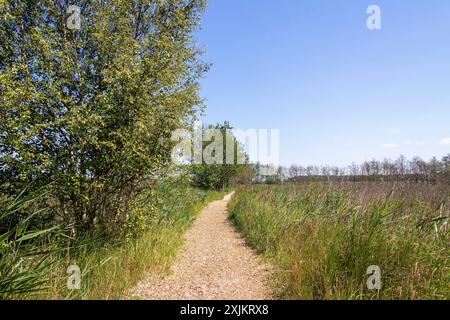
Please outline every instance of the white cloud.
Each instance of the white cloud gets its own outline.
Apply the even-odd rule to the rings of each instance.
[[[440,143],[443,145],[450,145],[450,137],[446,137],[442,139]]]
[[[385,144],[384,147],[387,148],[397,148],[400,146],[397,144]]]

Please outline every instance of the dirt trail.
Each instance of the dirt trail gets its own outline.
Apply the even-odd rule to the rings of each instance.
[[[168,300],[259,300],[272,299],[267,283],[269,272],[268,268],[261,263],[260,259],[251,248],[246,245],[245,241],[236,231],[227,219],[227,204],[232,195],[228,195],[222,200],[212,202],[200,213],[193,226],[186,234],[186,244],[172,268],[172,273],[165,278],[155,281],[150,278],[140,283],[133,292],[133,296],[142,299],[157,300],[161,299]]]

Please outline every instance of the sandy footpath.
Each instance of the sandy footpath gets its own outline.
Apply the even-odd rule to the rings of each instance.
[[[193,226],[186,234],[186,244],[172,268],[172,273],[165,278],[157,280],[148,279],[141,282],[133,291],[132,298],[155,300],[175,300],[259,300],[272,299],[267,282],[269,271],[261,262],[260,258],[247,244],[227,219],[227,204],[233,194],[227,196],[222,200],[212,202],[200,213]]]

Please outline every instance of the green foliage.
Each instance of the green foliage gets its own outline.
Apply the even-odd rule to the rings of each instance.
[[[278,269],[274,277],[274,289],[279,298],[288,299],[448,299],[448,285],[450,270],[448,259],[448,218],[449,194],[447,186],[397,185],[370,183],[365,184],[312,184],[269,186],[258,186],[247,192],[239,192],[230,205],[231,218],[255,248],[262,252]],[[367,279],[366,270],[370,265],[378,265],[382,272],[382,290],[368,291],[366,284]]]
[[[231,136],[232,128],[227,120],[223,124],[211,125],[205,130],[215,129],[220,131],[223,139],[222,144],[223,148],[222,152],[223,156],[223,160],[221,164],[209,164],[204,162],[201,164],[191,164],[189,170],[191,177],[191,181],[193,186],[204,189],[225,189],[232,185],[241,184],[249,185],[254,175],[254,171],[252,167],[248,162],[248,158],[245,154],[246,159],[243,164],[238,163],[238,153],[240,152],[244,153],[242,150],[243,146],[234,138],[232,146],[228,146],[227,134]],[[234,150],[234,159],[233,163],[227,163],[227,150]],[[212,141],[203,141],[202,150],[204,151],[211,142]]]
[[[40,293],[45,289],[44,285],[49,281],[49,276],[58,261],[51,254],[60,250],[62,232],[58,226],[45,229],[36,229],[30,226],[32,219],[39,215],[40,211],[32,206],[44,196],[44,192],[41,191],[30,195],[25,196],[23,191],[16,199],[9,199],[5,198],[0,200],[0,226],[9,228],[0,231],[0,300],[13,298],[19,296],[23,298]],[[27,218],[16,221],[14,216],[23,211],[29,211]]]
[[[20,190],[32,180],[37,187],[52,183],[52,194],[56,200],[55,209],[63,220],[76,226],[77,236],[96,227],[107,233],[116,232],[125,223],[129,204],[134,198],[141,181],[158,177],[169,162],[172,146],[170,139],[172,130],[187,127],[201,105],[201,100],[198,95],[198,78],[208,67],[197,59],[200,53],[191,35],[198,25],[201,12],[205,5],[205,0],[123,0],[82,2],[82,30],[74,31],[67,28],[66,2],[60,1],[19,1],[7,0],[0,3],[0,183],[8,182],[12,186],[11,190]]]

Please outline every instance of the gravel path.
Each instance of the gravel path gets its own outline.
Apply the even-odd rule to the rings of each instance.
[[[261,300],[271,299],[270,289],[267,284],[267,278],[269,274],[269,269],[261,263],[260,259],[251,248],[246,245],[245,241],[236,231],[227,219],[227,203],[231,198],[232,194],[227,196],[223,200],[212,202],[202,211],[192,227],[186,234],[186,244],[178,259],[173,266],[171,275],[156,281],[150,278],[141,282],[135,289],[132,295],[136,298],[155,300]]]

